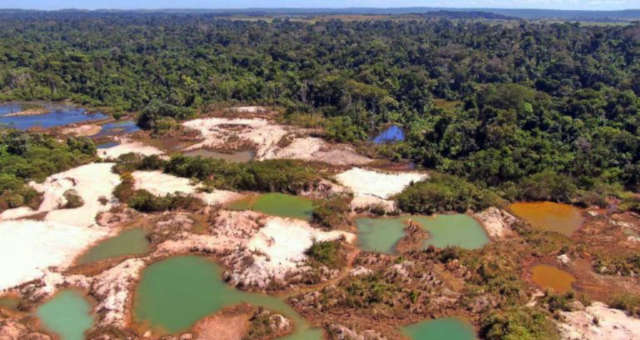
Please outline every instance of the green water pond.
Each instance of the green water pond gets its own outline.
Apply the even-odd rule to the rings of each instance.
[[[133,228],[121,232],[121,233],[116,236],[100,242],[89,250],[78,259],[78,264],[85,264],[97,262],[105,259],[114,258],[127,255],[141,255],[147,253],[149,250],[149,242],[146,237],[146,232],[141,228]]]
[[[93,322],[93,318],[90,313],[91,307],[89,303],[81,293],[74,290],[63,290],[52,299],[37,308],[36,314],[39,318],[46,329],[58,335],[61,340],[84,340],[84,332],[90,328]]]
[[[463,320],[456,318],[441,318],[414,324],[403,328],[403,333],[410,338],[414,340],[472,340],[476,339],[475,333],[473,327]]]
[[[313,204],[311,200],[307,198],[298,196],[279,193],[266,193],[268,194],[252,195],[243,199],[230,203],[229,208],[236,210],[251,210],[261,212],[268,215],[287,217],[309,220],[312,218]]]
[[[420,225],[429,232],[429,238],[425,241],[424,248],[432,245],[438,248],[444,248],[448,246],[457,246],[468,249],[477,249],[482,247],[490,241],[483,227],[475,219],[463,214],[454,214],[452,215],[438,215],[432,216],[410,215],[396,217],[372,218],[358,218],[356,222],[358,229],[358,236],[361,248],[365,250],[386,253],[393,253],[397,242],[404,237],[404,229],[406,225],[406,221],[410,219]]]
[[[153,264],[144,270],[141,281],[136,290],[133,313],[135,322],[149,326],[153,329],[162,333],[175,333],[187,330],[194,325],[197,321],[226,307],[242,303],[247,303],[257,306],[261,306],[280,313],[292,319],[296,327],[295,333],[285,339],[292,340],[313,340],[322,338],[322,332],[318,329],[311,329],[306,321],[281,299],[261,294],[243,292],[227,285],[221,278],[221,268],[216,264],[203,257],[197,256],[177,256]]]

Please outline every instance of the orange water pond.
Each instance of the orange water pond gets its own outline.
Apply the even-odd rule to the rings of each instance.
[[[582,212],[579,208],[566,204],[550,202],[520,202],[511,204],[509,208],[514,214],[530,223],[535,228],[548,231],[554,231],[569,236],[581,226],[584,221]]]
[[[565,271],[559,269],[553,266],[541,264],[532,267],[531,272],[533,282],[542,288],[551,290],[558,294],[562,294],[571,290],[571,286],[575,279],[572,275]]]

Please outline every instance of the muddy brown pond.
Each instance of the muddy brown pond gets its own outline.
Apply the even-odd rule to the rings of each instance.
[[[530,223],[535,228],[547,231],[554,231],[569,236],[579,228],[585,220],[579,208],[566,204],[550,202],[519,202],[511,204],[509,208],[514,214]]]

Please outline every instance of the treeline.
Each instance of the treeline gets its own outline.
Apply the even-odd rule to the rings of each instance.
[[[246,163],[232,163],[224,160],[199,157],[192,157],[177,155],[166,161],[161,159],[157,156],[142,156],[134,154],[126,154],[119,157],[115,166],[115,171],[122,174],[137,170],[160,170],[166,173],[181,177],[197,179],[211,188],[244,191],[279,192],[294,194],[314,188],[322,178],[316,169],[299,161],[289,160],[276,160],[254,161]]]
[[[606,185],[620,185],[637,191],[640,181],[640,114],[640,26],[584,26],[569,23],[553,24],[527,22],[507,23],[441,19],[295,22],[284,19],[246,21],[222,19],[212,14],[130,13],[63,13],[0,14],[0,99],[68,99],[92,105],[108,105],[118,112],[141,111],[139,122],[145,128],[166,129],[211,103],[234,102],[270,104],[286,108],[287,114],[320,113],[326,118],[328,135],[335,140],[363,141],[388,123],[398,123],[408,131],[406,142],[386,150],[389,156],[410,158],[418,164],[507,192],[527,178],[549,171],[569,179],[578,190],[589,190]]]
[[[12,130],[0,129],[0,212],[6,209],[27,205],[37,209],[40,203],[40,195],[26,184],[30,181],[42,181],[48,176],[88,162],[95,159],[96,150],[94,145],[89,139],[81,138],[69,138],[62,142],[51,136],[23,132]]]

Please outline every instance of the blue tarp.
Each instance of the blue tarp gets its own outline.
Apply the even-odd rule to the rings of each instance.
[[[404,131],[399,127],[395,125],[392,125],[372,140],[376,144],[389,143],[401,141],[404,141],[405,137]]]

